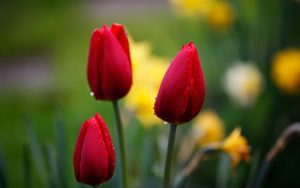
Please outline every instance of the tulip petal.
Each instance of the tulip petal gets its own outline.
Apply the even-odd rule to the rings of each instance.
[[[127,94],[131,86],[132,82],[132,75],[130,63],[126,54],[123,49],[121,45],[116,38],[108,28],[105,25],[103,28],[102,45],[106,48],[103,48],[103,52],[101,54],[101,58],[100,62],[102,62],[99,72],[99,76],[101,77],[100,81],[101,81],[102,90],[100,98],[103,99],[109,99],[114,100],[119,98]]]
[[[91,185],[97,185],[106,180],[107,180],[107,172],[108,171],[104,170],[108,168],[108,155],[101,131],[100,132],[99,126],[95,118],[91,118],[88,122],[89,125],[87,130],[86,133],[85,139],[84,139],[82,148],[80,166],[80,181],[83,182],[87,182]]]
[[[205,92],[205,83],[203,74],[200,62],[195,45],[191,42],[182,48],[173,60],[166,73],[161,84],[159,92],[157,96],[154,109],[156,115],[165,121],[178,124],[189,121],[197,115],[201,108],[204,100]]]
[[[192,45],[191,43],[187,45],[191,45],[193,57],[192,58],[191,68],[192,76],[189,82],[190,86],[189,85],[190,91],[189,98],[187,103],[185,112],[182,114],[181,119],[180,117],[182,123],[188,121],[196,116],[200,110],[203,104],[206,90],[205,89],[205,84],[204,75],[202,72],[201,64],[199,58],[197,51],[193,43]]]
[[[131,87],[132,83],[132,71],[129,48],[128,40],[124,29],[122,25],[117,24],[113,24],[111,29],[105,25],[100,29],[95,29],[92,35],[90,45],[87,70],[87,75],[90,88],[93,93],[95,98],[101,100],[115,100],[120,98],[126,95],[129,91]]]
[[[121,45],[123,49],[127,55],[130,63],[131,61],[130,55],[129,44],[128,40],[124,27],[122,25],[114,23],[115,24],[112,24],[111,30],[112,32],[115,36]]]
[[[102,53],[101,47],[102,49],[101,41],[102,29],[95,29],[92,34],[89,51],[88,61],[87,72],[88,81],[92,91],[94,95],[97,99],[100,97],[99,89],[97,88],[101,87],[100,82],[101,84],[101,76],[99,76],[98,71],[100,69],[99,65],[100,66],[99,62],[101,59],[101,51]]]
[[[114,148],[111,137],[110,136],[109,131],[104,121],[98,113],[96,113],[95,118],[97,121],[101,131],[103,138],[104,143],[105,141],[106,150],[108,153],[108,161],[107,180],[111,178],[113,174],[115,166],[116,157]]]
[[[168,122],[176,123],[173,121],[179,121],[179,118],[184,111],[186,106],[188,93],[186,88],[188,81],[188,71],[186,71],[188,63],[181,65],[181,61],[186,61],[187,52],[181,51],[172,62],[164,77],[162,82],[160,88],[155,104],[156,114],[164,120]]]
[[[76,144],[74,154],[73,163],[75,174],[77,180],[80,180],[80,166],[81,156],[82,148],[84,140],[88,126],[88,122],[86,120],[80,130],[80,131]]]
[[[83,183],[88,184],[93,186],[99,184],[108,180],[112,177],[114,171],[116,158],[113,144],[110,136],[109,131],[104,121],[100,115],[96,112],[95,116],[84,122],[79,134],[76,144],[74,154],[73,162],[75,174],[77,181]]]

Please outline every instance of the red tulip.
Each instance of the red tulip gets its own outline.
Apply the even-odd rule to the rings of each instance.
[[[191,42],[186,45],[184,45],[177,55],[172,61],[168,69],[163,78],[155,103],[154,111],[157,116],[166,122],[178,124],[190,121],[192,119],[198,114],[203,104],[205,96],[205,83],[204,76],[197,51],[195,45]]]
[[[92,92],[96,99],[105,100],[115,100],[121,98],[126,95],[129,91],[131,87],[132,83],[132,72],[131,63],[128,40],[124,29],[122,25],[116,24],[112,24],[112,28],[108,28],[105,24],[101,29],[95,29],[92,35],[91,39],[88,59],[87,74],[89,84]]]
[[[109,131],[104,121],[98,113],[96,113],[95,117],[90,118],[89,120],[85,121],[81,128],[76,144],[75,149],[73,161],[74,168],[75,174],[77,181],[87,184],[92,185],[97,185],[110,179],[114,172],[116,158],[113,144],[110,136]]]

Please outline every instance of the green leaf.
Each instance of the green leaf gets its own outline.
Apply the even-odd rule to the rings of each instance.
[[[2,149],[0,149],[0,187],[2,188],[6,188],[7,186],[7,172],[5,160],[4,155],[2,151]]]
[[[59,187],[59,183],[58,178],[59,180],[58,168],[57,163],[57,159],[54,146],[50,144],[47,144],[46,147],[47,155],[47,159],[50,170],[50,177],[49,181],[50,187],[56,188]]]
[[[220,157],[218,170],[217,179],[217,188],[226,188],[228,184],[229,177],[230,171],[230,159],[228,155],[226,154],[221,154]]]
[[[246,188],[249,188],[254,187],[256,179],[255,181],[255,179],[258,171],[260,160],[260,153],[261,152],[258,151],[254,152],[253,157],[251,159],[251,165],[249,175],[247,182],[247,184]]]
[[[67,164],[67,150],[66,135],[63,122],[61,117],[60,114],[57,114],[56,117],[55,133],[57,152],[57,156],[58,178],[60,183],[60,187],[66,188],[68,187],[66,174],[67,174],[66,170],[68,165]]]
[[[23,148],[23,165],[24,181],[24,187],[28,188],[32,187],[32,183],[31,174],[32,169],[31,168],[30,153],[28,145],[25,145]]]
[[[25,127],[27,134],[28,141],[33,160],[38,172],[38,174],[45,186],[47,186],[48,182],[48,174],[46,168],[45,161],[43,157],[42,151],[38,141],[36,133],[33,129],[31,120],[28,118],[26,118],[25,123]]]

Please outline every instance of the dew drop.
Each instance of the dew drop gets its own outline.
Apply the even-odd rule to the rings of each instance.
[[[94,92],[90,92],[90,96],[94,96]]]
[[[163,124],[166,125],[169,123],[165,121],[164,120]]]

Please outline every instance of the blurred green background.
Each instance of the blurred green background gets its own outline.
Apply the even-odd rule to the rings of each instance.
[[[273,55],[282,49],[300,46],[300,5],[298,0],[228,0],[234,12],[234,23],[224,31],[217,30],[196,19],[185,18],[174,13],[169,1],[149,1],[143,0],[109,1],[41,0],[15,1],[3,0],[0,3],[0,126],[0,150],[4,161],[2,166],[8,187],[26,187],[26,173],[32,180],[32,187],[45,187],[44,181],[33,154],[29,152],[30,140],[24,124],[31,122],[33,129],[36,133],[43,155],[50,152],[59,157],[60,142],[56,143],[62,131],[58,131],[57,120],[62,122],[65,134],[66,144],[64,151],[66,152],[65,163],[66,187],[75,187],[76,183],[72,168],[72,153],[79,129],[84,120],[98,112],[102,115],[109,126],[116,144],[116,139],[111,104],[107,102],[97,102],[90,96],[85,74],[90,36],[93,29],[105,23],[109,25],[114,22],[123,24],[134,41],[147,41],[151,43],[155,55],[172,59],[183,44],[193,40],[196,44],[206,77],[207,95],[204,107],[213,108],[225,122],[227,134],[238,125],[242,127],[243,133],[248,139],[251,146],[251,153],[256,156],[258,165],[285,127],[300,119],[300,100],[299,93],[290,95],[278,90],[271,78],[271,68]],[[246,108],[240,106],[225,94],[222,83],[224,71],[237,60],[253,61],[263,74],[263,89],[255,104]],[[275,161],[263,187],[300,187],[299,175],[300,165],[300,139],[295,139]],[[143,150],[143,143],[147,142],[149,131],[134,121],[126,130],[129,157],[139,156],[137,162],[129,162],[132,168],[145,165],[145,152],[151,152],[150,149]],[[190,187],[216,187],[218,157],[204,162],[191,181]],[[242,164],[230,176],[225,187],[245,187],[250,177],[251,164]],[[155,182],[161,180],[147,174],[135,187],[156,187]],[[112,181],[106,184],[107,188],[119,186],[118,180],[119,174],[118,167]],[[182,135],[190,128],[186,125],[179,128],[178,135]],[[162,125],[156,131],[164,132],[168,129]],[[46,164],[47,172],[51,173],[51,164]],[[132,174],[138,173],[137,177],[145,174],[133,170]],[[254,170],[254,178],[258,169]]]

